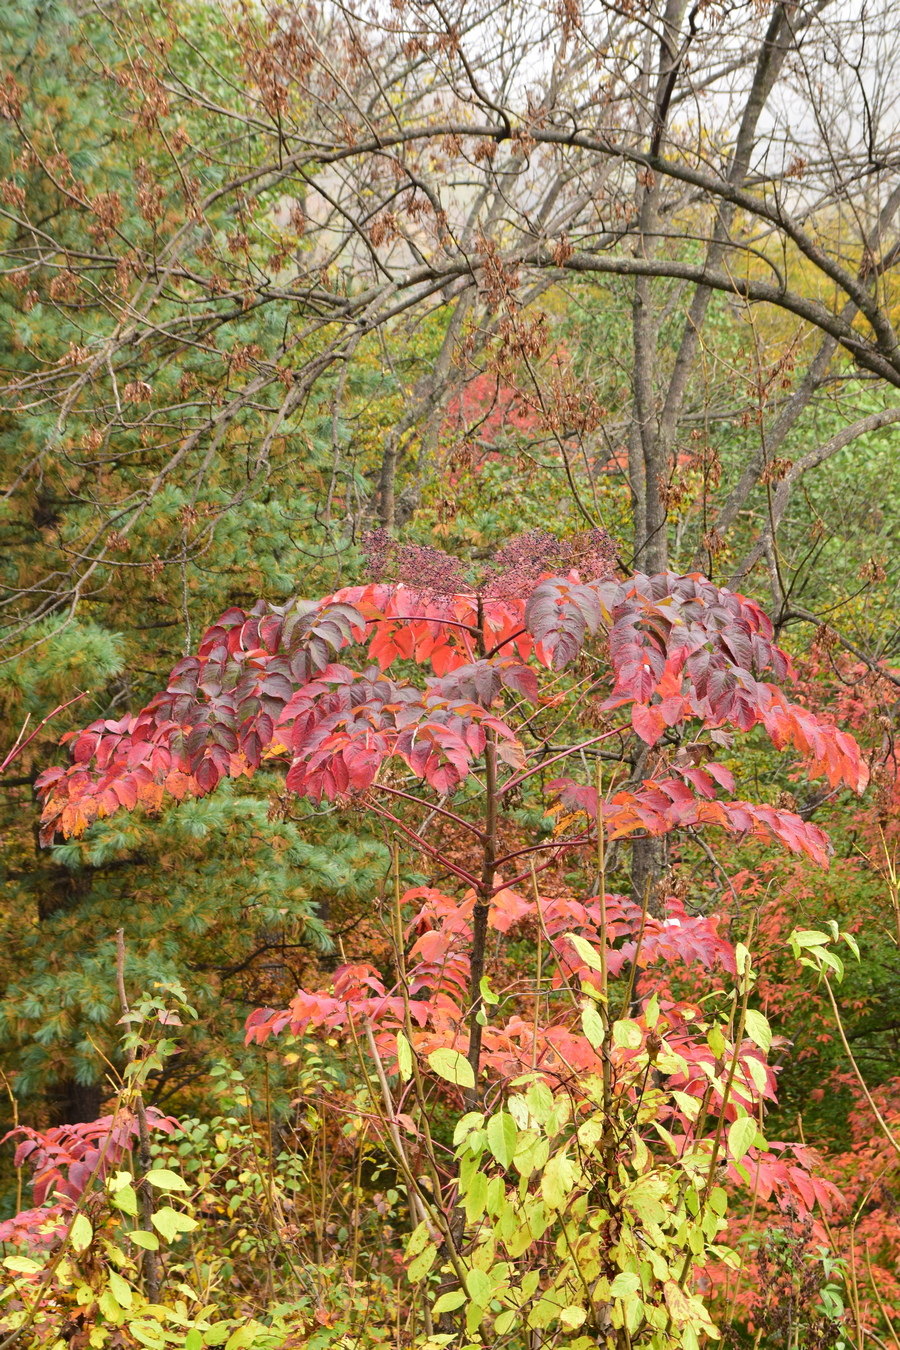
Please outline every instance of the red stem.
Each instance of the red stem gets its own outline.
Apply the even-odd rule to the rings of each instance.
[[[461,879],[477,890],[479,883],[477,879],[469,873],[452,862],[405,825],[401,820],[375,802],[370,801],[369,805],[373,811],[385,818],[400,829],[421,849]]]
[[[404,799],[420,806],[425,810],[436,812],[444,816],[473,833],[482,841],[484,837],[483,832],[471,823],[455,813],[444,808],[439,805],[429,803],[413,794],[382,784],[378,784],[379,790]]]
[[[579,846],[590,842],[592,837],[589,832],[580,836],[568,839],[550,841],[546,843],[527,846],[509,853],[497,859],[495,863],[498,870],[506,863],[517,857],[540,851],[545,851],[549,849],[561,849],[573,846]]]
[[[514,641],[520,636],[524,635],[529,631],[525,628],[518,630],[502,641],[498,643],[485,654],[485,659],[489,659],[495,655],[505,646]]]
[[[58,706],[44,718],[24,741],[17,740],[0,765],[1,774],[8,766],[31,742],[40,732],[47,723],[52,720],[55,716],[86,696],[89,691],[82,691],[64,704]]]
[[[523,772],[517,777],[507,779],[499,790],[499,796],[504,794],[530,777],[562,759],[567,758],[583,750],[604,740],[620,734],[620,728],[615,728],[560,752],[547,759],[543,759],[534,767]]]
[[[529,869],[518,874],[509,880],[493,888],[492,895],[496,895],[503,890],[510,889],[519,883],[532,875],[532,866],[535,873],[542,871],[553,865],[554,860],[556,859],[552,858],[548,861],[536,866],[532,865]]]

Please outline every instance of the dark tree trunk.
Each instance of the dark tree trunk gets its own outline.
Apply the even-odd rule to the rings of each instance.
[[[56,1081],[48,1090],[48,1106],[52,1124],[74,1124],[96,1120],[101,1115],[103,1092],[101,1083],[85,1084],[77,1082],[74,1078],[64,1078]]]

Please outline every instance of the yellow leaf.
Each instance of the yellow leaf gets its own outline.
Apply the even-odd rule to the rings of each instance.
[[[93,1238],[93,1230],[90,1222],[84,1214],[77,1214],[73,1222],[69,1234],[72,1247],[79,1254],[88,1248]]]
[[[664,1283],[664,1295],[667,1307],[674,1322],[678,1325],[684,1325],[691,1319],[692,1311],[690,1301],[678,1284],[670,1280]]]

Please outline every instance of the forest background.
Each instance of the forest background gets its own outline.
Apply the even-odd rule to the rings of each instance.
[[[899,430],[896,269],[900,256],[900,39],[888,0],[797,3],[499,3],[69,5],[12,0],[0,36],[0,290],[3,403],[0,413],[0,753],[16,748],[1,774],[0,1131],[30,1127],[3,1146],[1,1218],[43,1210],[0,1228],[9,1286],[0,1302],[0,1345],[552,1345],[707,1343],[796,1347],[900,1345],[897,777]],[[275,760],[226,770],[176,803],[161,791],[80,816],[78,804],[39,840],[38,776],[65,760],[62,735],[140,711],[221,614],[265,603],[300,610],[375,579],[429,604],[449,590],[485,597],[470,568],[506,575],[516,605],[546,576],[579,576],[602,553],[601,578],[698,574],[761,605],[797,673],[791,696],[826,728],[811,757],[827,766],[838,725],[856,737],[863,771],[807,778],[810,742],[762,735],[763,714],[705,716],[702,732],[632,717],[614,750],[590,748],[622,709],[604,699],[622,670],[583,629],[569,661],[550,628],[525,620],[559,679],[515,691],[531,706],[509,776],[575,748],[581,784],[638,797],[667,763],[701,774],[712,745],[735,792],[786,814],[770,835],[640,823],[601,844],[600,886],[644,913],[616,977],[645,1078],[654,1063],[650,970],[663,968],[658,998],[717,1000],[728,960],[740,986],[729,1013],[703,1033],[715,1064],[737,1063],[752,978],[716,941],[749,945],[771,1079],[758,1094],[769,1146],[772,1183],[721,1176],[736,1264],[705,1242],[689,1305],[678,1302],[688,1266],[648,1275],[633,1252],[599,1295],[549,1308],[549,1237],[512,1295],[508,1269],[484,1293],[445,1254],[469,1260],[455,1215],[504,1220],[451,1163],[461,1111],[484,1109],[463,1071],[434,1069],[417,1112],[401,1108],[408,1043],[298,1013],[278,1037],[244,1044],[247,1016],[288,1006],[299,988],[343,999],[334,972],[365,965],[388,985],[422,903],[419,887],[440,891],[456,924],[469,876],[452,783],[427,777],[425,817],[401,774],[389,820],[368,795],[291,790]],[[559,808],[533,780],[502,809],[506,855],[533,849],[543,871],[502,892],[488,979],[537,1031],[550,944],[540,905],[597,893],[597,858],[584,797]],[[647,925],[670,923],[712,944],[639,957]],[[629,1166],[652,1172],[637,1092],[627,1073]],[[683,1177],[654,1224],[659,1253],[683,1238]],[[749,1113],[728,1108],[729,1077],[699,1203],[710,1203],[720,1140]],[[537,1107],[500,1109],[513,1076],[500,1074],[499,1131],[535,1129]],[[429,650],[401,643],[386,657],[445,676]],[[464,1052],[494,995],[472,984]],[[507,1136],[492,1153],[504,1175],[514,1156]],[[596,1045],[612,1043],[606,993]],[[732,1159],[764,1155],[754,1132]]]

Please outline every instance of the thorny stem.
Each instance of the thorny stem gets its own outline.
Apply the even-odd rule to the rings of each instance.
[[[410,1046],[413,1089],[419,1109],[425,1156],[431,1180],[434,1207],[443,1215],[442,1229],[452,1269],[461,1286],[465,1290],[464,1268],[459,1255],[465,1228],[465,1215],[457,1200],[447,1214],[444,1209],[444,1198],[422,1079],[415,1047],[409,1000],[408,980],[403,940],[400,885],[399,847],[394,841],[392,867],[394,880],[391,930],[404,1008],[404,1028]],[[440,1293],[446,1292],[452,1282],[449,1272],[441,1280]],[[426,1296],[424,1303],[425,1320],[430,1326],[431,1312]]]
[[[601,998],[599,1012],[604,1030],[603,1046],[601,1051],[604,1119],[607,1138],[604,1151],[608,1168],[611,1172],[611,1144],[609,1134],[612,1118],[612,1076],[609,1049],[609,1039],[610,1029],[608,971],[607,960],[608,931],[606,900],[606,841],[603,820],[603,762],[598,758],[596,764],[596,791],[597,795],[596,816],[598,883],[598,897],[601,913],[599,935]]]
[[[413,1176],[396,1120],[396,1114],[385,1072],[374,1038],[371,1023],[367,1017],[364,1024],[366,1041],[370,1057],[375,1067],[382,1097],[385,1119],[398,1160],[409,1177]],[[429,1218],[417,1190],[413,1186],[409,1193],[410,1206],[418,1223]]]
[[[145,1231],[152,1231],[152,1198],[147,1189],[146,1176],[151,1167],[149,1132],[141,1089],[137,1081],[133,1079],[132,1088],[135,1094],[135,1103],[139,1133],[139,1146],[135,1160],[135,1177],[142,1224]],[[125,983],[125,949],[124,928],[119,928],[116,933],[116,982],[119,999],[126,1028],[130,1028],[130,1011]],[[147,1288],[148,1299],[152,1304],[158,1302],[160,1283],[157,1257],[155,1251],[145,1250],[142,1261]],[[129,1063],[134,1063],[137,1057],[135,1047],[131,1046],[128,1052]]]
[[[399,849],[395,841],[393,851],[394,904],[392,915],[392,932],[404,1010],[404,1027],[411,1051],[413,1085],[421,1115],[425,1153],[430,1173],[436,1204],[441,1202],[442,1189],[437,1161],[417,1056],[415,1052],[412,1021],[409,1000],[409,988],[403,940],[400,887]]]
[[[482,834],[482,862],[480,882],[475,887],[476,897],[473,915],[472,938],[470,954],[470,979],[468,1024],[469,1042],[467,1057],[474,1077],[474,1087],[465,1090],[464,1099],[466,1111],[476,1110],[480,1097],[479,1081],[481,1062],[482,1036],[481,1016],[483,1004],[481,985],[484,969],[490,903],[493,897],[497,863],[498,794],[496,737],[488,728],[484,752],[485,772],[485,816]],[[477,614],[478,628],[477,651],[479,657],[484,657],[485,649],[483,602],[479,596]]]
[[[711,1190],[725,1126],[725,1109],[730,1098],[740,1056],[740,1048],[743,1038],[746,1015],[751,989],[749,973],[745,971],[744,986],[737,1026],[734,1034],[732,1055],[727,1079],[723,1089],[719,1115],[714,1136],[705,1183],[700,1201],[700,1213],[704,1210]],[[682,1288],[694,1259],[693,1253],[689,1250],[685,1257],[678,1283]]]
[[[900,1344],[900,1338],[886,1307],[874,1275],[868,1244],[864,1243],[864,1250],[866,1265],[869,1277],[869,1283],[885,1322],[889,1329],[895,1345]],[[857,1280],[854,1268],[853,1283],[853,1305],[858,1329],[861,1330],[863,1325],[860,1304]]]
[[[13,1134],[17,1133],[19,1126],[18,1103],[8,1078],[0,1067],[0,1078],[10,1100],[13,1120]],[[22,1164],[15,1165],[16,1177],[16,1214],[20,1213],[23,1208],[22,1198],[23,1194],[23,1169]]]
[[[532,1071],[536,1070],[537,1066],[538,1046],[538,1033],[540,1018],[542,992],[543,960],[543,945],[542,941],[543,919],[541,912],[541,903],[536,873],[532,867],[532,878],[534,902],[538,919],[536,986],[534,1014],[532,1053]]]
[[[480,1096],[479,1081],[482,1040],[482,1027],[479,1017],[483,1004],[481,985],[484,968],[490,902],[493,894],[496,868],[497,814],[497,770],[496,745],[492,733],[488,731],[488,738],[485,749],[486,801],[481,880],[477,890],[473,916],[472,943],[470,956],[469,1045],[467,1057],[475,1079],[474,1087],[466,1090],[465,1103],[467,1111],[476,1110]]]
[[[427,1197],[412,1170],[398,1128],[389,1087],[382,1062],[376,1046],[370,1022],[366,1019],[365,1026],[367,1046],[378,1076],[383,1105],[379,1113],[387,1128],[396,1152],[396,1158],[404,1175],[413,1212],[418,1215],[432,1228],[439,1230],[445,1240],[448,1256],[463,1289],[467,1291],[465,1272],[458,1255],[449,1223],[435,1197]],[[361,1062],[364,1063],[355,1029],[351,1021],[351,1030]]]
[[[848,1042],[840,1013],[827,972],[823,972],[823,979],[833,1011],[838,1032],[844,1049],[860,1087],[886,1139],[896,1154],[900,1157],[900,1146],[871,1094]]]

